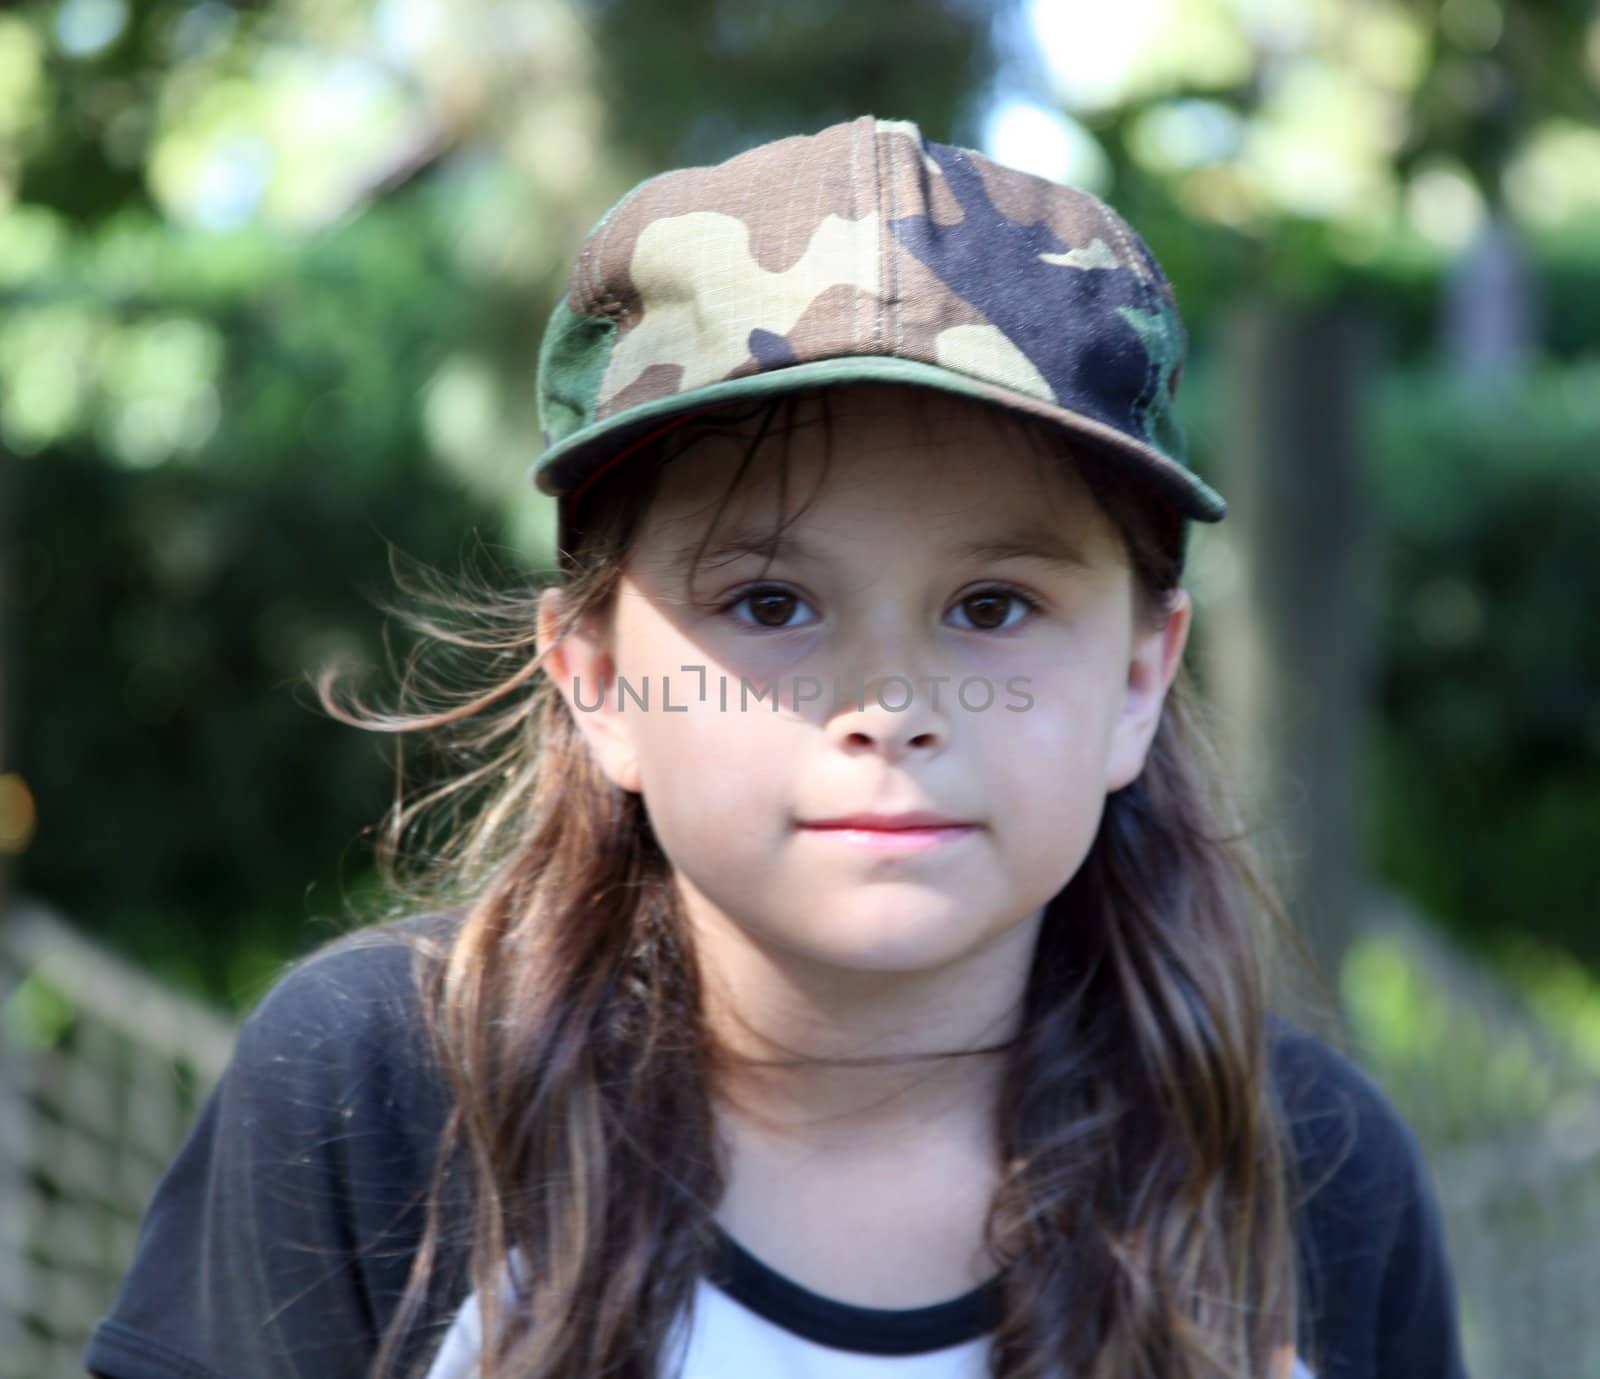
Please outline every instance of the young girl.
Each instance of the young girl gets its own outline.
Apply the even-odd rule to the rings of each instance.
[[[1437,1204],[1410,1130],[1346,1056],[1267,1007],[1276,904],[1239,840],[1182,659],[1192,611],[1181,581],[1189,520],[1219,521],[1224,501],[1185,467],[1173,406],[1185,341],[1165,275],[1129,225],[1093,197],[926,139],[913,124],[867,117],[642,182],[587,238],[539,353],[543,491],[561,496],[557,586],[467,603],[487,629],[422,626],[504,671],[487,689],[431,714],[349,718],[382,729],[451,731],[450,778],[394,819],[394,838],[435,802],[463,822],[395,917],[326,946],[280,979],[243,1025],[232,1064],[153,1199],[127,1280],[84,1360],[108,1379],[509,1379],[1044,1376],[1102,1379],[1465,1379]]]

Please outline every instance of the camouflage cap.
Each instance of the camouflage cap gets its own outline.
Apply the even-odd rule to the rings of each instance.
[[[1149,248],[1119,215],[1092,194],[1002,165],[975,151],[926,140],[914,122],[865,117],[757,146],[714,166],[671,170],[636,185],[590,231],[548,324],[538,357],[538,401],[546,448],[531,470],[538,489],[561,497],[562,531],[581,491],[652,435],[708,407],[821,384],[881,380],[965,395],[1055,424],[1077,440],[1079,453],[1123,466],[1171,509],[1181,559],[1189,518],[1215,523],[1227,511],[1224,499],[1188,469],[1174,402],[1187,342],[1170,285]]]

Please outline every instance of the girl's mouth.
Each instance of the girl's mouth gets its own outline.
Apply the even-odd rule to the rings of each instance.
[[[802,826],[802,831],[848,846],[867,850],[905,853],[923,851],[954,843],[978,831],[977,826],[968,824],[902,827],[867,827],[856,824],[819,824]]]

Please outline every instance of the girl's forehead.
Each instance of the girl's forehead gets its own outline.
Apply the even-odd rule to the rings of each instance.
[[[748,520],[805,521],[811,513],[837,521],[968,522],[989,515],[1001,522],[1022,515],[1073,528],[1095,520],[1097,508],[1073,461],[1008,414],[967,399],[920,390],[881,389],[839,390],[826,423],[814,406],[761,437],[755,424],[696,436],[665,465],[653,508],[657,523],[678,526]]]

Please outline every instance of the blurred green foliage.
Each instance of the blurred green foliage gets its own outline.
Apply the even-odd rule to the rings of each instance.
[[[1600,632],[1592,611],[1600,601],[1600,566],[1593,553],[1600,522],[1600,361],[1545,368],[1514,388],[1468,390],[1449,379],[1410,371],[1390,372],[1380,383],[1372,446],[1383,539],[1379,700],[1368,818],[1368,850],[1387,880],[1488,952],[1523,934],[1551,940],[1600,968],[1600,936],[1593,922],[1600,885],[1593,840],[1600,837]]]
[[[1397,944],[1378,938],[1360,939],[1347,954],[1341,976],[1344,998],[1362,1055],[1380,1072],[1384,1085],[1397,1089],[1414,1087],[1426,1080],[1426,1093],[1406,1108],[1407,1117],[1432,1146],[1474,1139],[1488,1131],[1505,1130],[1537,1121],[1548,1109],[1556,1090],[1552,1064],[1530,1039],[1487,1029],[1455,1008],[1445,987],[1430,970]]]
[[[432,459],[424,431],[426,385],[483,311],[484,298],[462,291],[419,215],[397,205],[308,244],[273,244],[265,235],[179,240],[140,214],[75,240],[6,320],[7,384],[25,404],[9,413],[10,433],[39,447],[16,465],[8,577],[16,650],[10,676],[22,727],[11,753],[39,802],[40,830],[21,862],[19,882],[201,995],[228,1006],[249,1004],[273,960],[325,933],[305,917],[336,915],[370,863],[361,839],[389,801],[388,745],[323,717],[306,677],[330,662],[380,664],[390,548],[446,566],[477,538],[494,545],[504,516]],[[198,390],[211,402],[188,444],[182,414]],[[187,395],[162,390],[164,368]]]
[[[1394,1095],[1407,1121],[1432,1149],[1479,1143],[1542,1123],[1559,1139],[1570,1131],[1575,1142],[1593,1134],[1594,1090],[1600,1063],[1594,1057],[1593,1012],[1600,1007],[1600,981],[1548,949],[1531,948],[1524,963],[1507,972],[1518,1002],[1536,1021],[1531,1027],[1490,1019],[1417,953],[1395,938],[1371,935],[1354,943],[1343,961],[1341,984],[1355,1046],[1363,1062]]]
[[[9,991],[0,1006],[0,1039],[22,1048],[43,1049],[54,1047],[66,1037],[77,1019],[77,1008],[71,997],[46,976],[35,972],[26,975]]]

